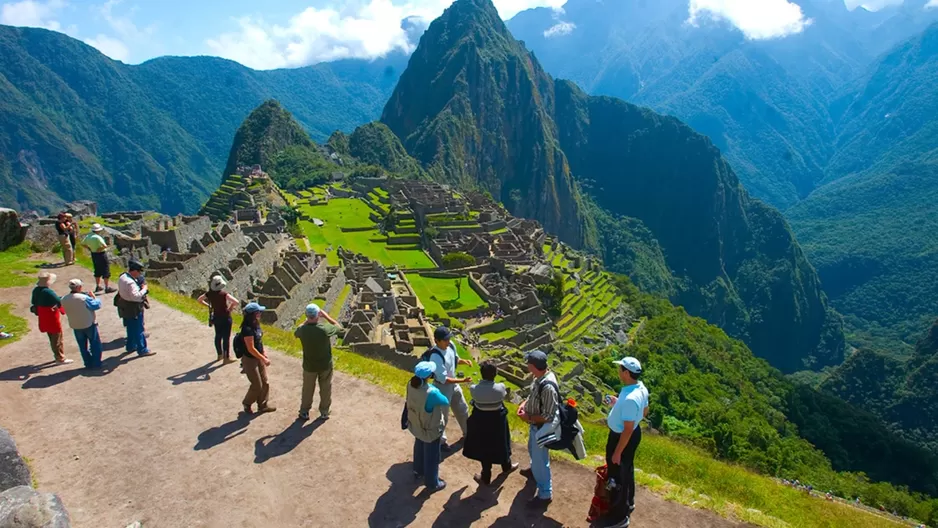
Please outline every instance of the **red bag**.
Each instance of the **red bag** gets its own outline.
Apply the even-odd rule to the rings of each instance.
[[[606,515],[610,507],[610,493],[606,486],[608,478],[608,469],[606,465],[601,465],[595,470],[596,474],[596,482],[593,496],[587,518],[587,522],[593,522],[601,518]]]

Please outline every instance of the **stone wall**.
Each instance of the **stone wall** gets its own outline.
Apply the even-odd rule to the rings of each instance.
[[[213,273],[229,269],[229,263],[251,243],[251,239],[237,229],[222,238],[218,231],[209,231],[202,234],[207,236],[204,243],[199,240],[191,252],[175,252],[167,253],[165,260],[150,260],[148,274],[154,281],[171,290],[189,295],[197,291],[204,292]],[[237,296],[232,287],[228,291]],[[172,270],[164,274],[164,270]]]
[[[188,217],[182,216],[174,228],[165,230],[153,229],[147,226],[142,226],[140,232],[141,238],[148,238],[155,244],[170,251],[179,252],[184,252],[189,250],[192,241],[201,239],[205,233],[211,230],[211,222],[208,216],[196,216]]]
[[[360,343],[351,345],[351,351],[364,356],[374,358],[411,373],[413,373],[414,369],[419,361],[419,355],[400,353],[389,346],[377,343]]]

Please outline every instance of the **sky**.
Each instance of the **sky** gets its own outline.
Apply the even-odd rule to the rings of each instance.
[[[162,55],[209,55],[225,57],[256,69],[295,67],[344,58],[376,58],[396,50],[411,52],[418,34],[450,4],[452,0],[186,0],[0,0],[0,24],[46,28],[62,32],[93,46],[113,59],[134,64]],[[795,0],[688,0],[688,22],[693,25],[705,16],[726,20],[752,39],[784,38],[802,31],[811,24]],[[522,10],[535,7],[550,7],[561,13],[565,0],[493,0],[501,16],[507,20]],[[851,10],[861,5],[873,11],[905,0],[843,0]],[[546,37],[559,37],[575,31],[575,26],[557,17],[558,23],[544,32]],[[938,9],[938,0],[930,0],[931,4]]]

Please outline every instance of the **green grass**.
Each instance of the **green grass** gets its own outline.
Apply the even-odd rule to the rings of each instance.
[[[500,339],[508,339],[514,337],[519,333],[510,328],[506,329],[498,332],[492,332],[481,334],[482,338],[490,342],[496,341]]]
[[[6,326],[1,331],[13,334],[11,338],[0,340],[0,348],[17,341],[29,332],[29,326],[27,320],[12,313],[13,307],[11,304],[0,304],[0,324]]]
[[[300,225],[314,251],[327,254],[330,264],[335,265],[339,263],[335,252],[339,246],[362,254],[387,266],[396,265],[407,268],[434,268],[432,260],[419,248],[399,249],[391,249],[385,242],[372,242],[372,239],[386,239],[376,228],[368,231],[344,232],[340,228],[352,228],[371,227],[375,225],[370,216],[372,209],[361,200],[352,198],[335,198],[325,205],[304,205],[300,207],[302,213],[312,218],[319,218],[325,222],[324,227],[319,227],[308,221],[300,221]],[[325,251],[331,245],[333,251]]]
[[[326,309],[333,317],[338,317],[338,310],[344,303],[346,299],[349,295],[351,291],[351,285],[347,282],[336,298],[335,302]]]
[[[39,266],[48,261],[42,260],[28,260],[32,253],[31,245],[27,242],[23,242],[0,253],[0,288],[29,286],[35,283],[37,275],[40,270]]]
[[[423,277],[414,273],[407,274],[407,279],[416,294],[425,307],[427,315],[432,318],[449,317],[449,311],[457,312],[464,311],[486,306],[483,300],[468,284],[466,280],[462,279],[461,294],[457,300],[457,292],[454,278],[437,278]]]

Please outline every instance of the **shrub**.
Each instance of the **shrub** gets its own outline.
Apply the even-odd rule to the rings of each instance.
[[[443,257],[443,267],[447,269],[454,269],[472,266],[476,264],[476,260],[473,256],[463,252],[456,252],[448,254]]]

